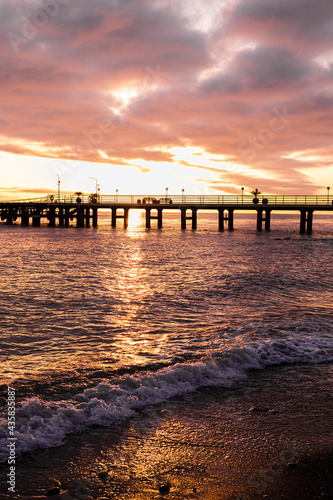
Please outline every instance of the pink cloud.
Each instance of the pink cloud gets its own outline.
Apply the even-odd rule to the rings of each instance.
[[[174,158],[167,148],[189,145],[202,148],[209,153],[229,156],[237,171],[230,173],[214,185],[215,189],[226,189],[226,178],[232,191],[235,184],[247,185],[245,176],[236,167],[243,164],[262,172],[262,185],[279,179],[279,189],[314,189],[311,183],[299,169],[330,164],[330,141],[333,122],[333,59],[328,58],[331,45],[333,5],[331,1],[243,0],[229,2],[224,9],[215,11],[216,22],[210,31],[201,31],[177,8],[178,2],[156,2],[152,0],[124,0],[117,2],[103,0],[74,2],[60,5],[57,14],[48,18],[45,26],[36,28],[33,21],[41,8],[38,2],[14,1],[0,5],[0,29],[5,35],[0,39],[1,125],[0,150],[20,154],[31,154],[31,143],[43,144],[38,155],[97,162],[127,165],[138,158],[156,162],[173,162]],[[25,15],[37,32],[14,48],[10,32],[24,38],[21,17]],[[137,92],[118,115],[116,109],[121,103],[114,91],[133,87]],[[293,152],[311,149],[320,160],[304,162],[289,157]],[[111,160],[101,158],[98,150],[103,151]]]

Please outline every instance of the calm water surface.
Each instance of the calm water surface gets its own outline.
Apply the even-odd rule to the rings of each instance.
[[[60,445],[69,434],[96,424],[111,426],[134,415],[138,409],[167,400],[176,395],[185,395],[205,386],[232,387],[245,383],[249,369],[264,369],[274,365],[296,365],[294,375],[296,384],[298,364],[325,364],[329,373],[333,356],[332,275],[333,217],[316,215],[312,236],[299,235],[299,215],[273,215],[271,232],[256,233],[254,216],[236,214],[235,231],[219,233],[215,214],[199,214],[198,231],[180,231],[180,216],[173,214],[166,215],[163,230],[145,230],[143,216],[133,211],[128,230],[110,228],[109,214],[102,215],[98,229],[0,226],[1,261],[0,345],[3,410],[8,383],[14,386],[21,404],[17,412],[18,452]],[[0,431],[2,460],[6,458],[6,420],[3,411]]]

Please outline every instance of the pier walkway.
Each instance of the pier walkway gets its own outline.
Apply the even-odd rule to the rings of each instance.
[[[49,195],[43,198],[0,202],[0,221],[10,225],[19,219],[22,225],[32,225],[38,227],[44,222],[50,227],[70,225],[70,221],[74,221],[76,227],[98,227],[98,210],[111,210],[111,226],[116,227],[118,219],[122,219],[125,228],[128,224],[129,211],[133,209],[145,210],[146,228],[150,228],[152,221],[156,221],[158,229],[163,227],[163,210],[180,212],[180,229],[186,229],[187,221],[191,221],[191,227],[194,231],[197,227],[197,211],[209,210],[218,212],[218,227],[220,231],[234,229],[234,211],[255,211],[257,215],[257,230],[271,230],[271,212],[276,211],[293,212],[298,211],[300,215],[300,232],[311,234],[313,226],[313,215],[315,211],[328,212],[333,212],[333,197],[328,195],[317,196],[313,195],[274,195],[260,196],[256,198],[252,196],[212,195],[197,196],[187,195],[173,196],[159,195],[155,196],[129,195],[100,195],[64,196],[59,199],[53,195]]]

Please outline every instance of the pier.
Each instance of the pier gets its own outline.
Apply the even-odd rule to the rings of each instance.
[[[153,224],[160,230],[163,226],[163,211],[177,211],[180,215],[180,229],[185,230],[188,226],[193,230],[197,229],[197,217],[198,211],[216,211],[218,215],[218,231],[234,230],[234,212],[239,211],[254,211],[257,215],[256,231],[271,230],[272,211],[293,212],[297,211],[300,215],[300,233],[305,234],[311,234],[313,229],[313,212],[333,212],[332,198],[327,195],[318,196],[312,195],[268,195],[264,197],[222,195],[218,196],[213,195],[197,196],[186,195],[176,196],[148,196],[120,195],[83,195],[79,197],[67,196],[56,198],[52,194],[44,198],[0,202],[0,221],[8,225],[19,222],[22,226],[31,226],[39,227],[45,223],[50,227],[69,227],[72,220],[77,228],[98,227],[98,210],[110,210],[110,226],[116,228],[118,219],[122,219],[122,225],[127,228],[130,210],[138,210],[145,211],[145,223],[147,229],[151,228]]]

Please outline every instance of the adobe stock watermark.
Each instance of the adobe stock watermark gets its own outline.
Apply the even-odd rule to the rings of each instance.
[[[8,443],[7,446],[9,454],[8,460],[9,472],[7,473],[7,477],[8,491],[15,494],[16,488],[16,442],[17,438],[15,436],[16,412],[16,392],[14,388],[8,386],[7,409],[8,435],[7,439]]]
[[[256,135],[251,135],[245,140],[239,143],[238,148],[238,152],[243,160],[250,161],[254,160],[256,157],[258,152],[263,150],[273,141],[277,134],[281,133],[290,123],[294,116],[289,114],[288,113],[286,104],[281,109],[275,108],[272,109],[273,115],[269,121],[268,126],[261,128]]]
[[[20,16],[17,23],[17,32],[11,31],[7,32],[7,37],[15,53],[18,53],[22,45],[25,46],[37,36],[40,30],[44,28],[49,24],[50,20],[57,16],[60,10],[61,6],[68,4],[71,0],[41,0],[33,6],[34,8],[28,16],[24,15]],[[15,8],[15,3],[13,5]]]

